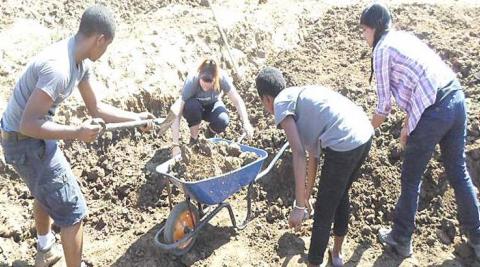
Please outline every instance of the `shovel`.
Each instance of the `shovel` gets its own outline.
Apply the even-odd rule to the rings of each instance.
[[[175,120],[179,113],[179,106],[174,104],[171,108],[166,118],[161,118],[141,120],[130,121],[117,123],[104,123],[103,120],[94,118],[91,123],[94,125],[100,125],[102,128],[99,134],[100,135],[108,131],[108,132],[118,130],[129,129],[134,128],[143,127],[149,124],[149,123],[153,123],[158,130],[158,134],[161,134],[167,130],[172,124]]]

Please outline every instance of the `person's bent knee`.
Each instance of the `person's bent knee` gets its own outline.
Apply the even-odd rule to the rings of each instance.
[[[225,131],[229,123],[229,118],[228,114],[224,113],[223,113],[213,121],[210,123],[210,127],[214,132],[219,133]]]
[[[185,103],[185,105],[183,111],[183,116],[187,121],[189,127],[191,127],[197,125],[201,122],[202,118],[203,107],[202,106],[200,102],[196,99],[188,99]]]

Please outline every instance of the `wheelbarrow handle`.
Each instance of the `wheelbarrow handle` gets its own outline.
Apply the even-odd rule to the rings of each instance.
[[[270,171],[278,160],[283,154],[286,149],[288,148],[289,144],[287,141],[277,153],[270,163],[269,163],[268,167],[258,174],[255,179],[255,182],[262,178]]]

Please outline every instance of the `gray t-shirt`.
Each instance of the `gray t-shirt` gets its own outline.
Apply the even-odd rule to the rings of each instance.
[[[206,92],[201,88],[199,81],[199,77],[198,73],[190,73],[187,78],[184,84],[182,92],[182,100],[186,101],[191,98],[198,99],[203,106],[215,103],[221,95],[222,90],[224,93],[228,93],[234,87],[231,78],[225,73],[222,70],[220,73],[220,86],[221,91],[219,92],[213,90]]]
[[[362,108],[358,106],[348,99],[340,94],[322,86],[304,86],[302,87],[292,87],[282,90],[277,96],[274,101],[274,113],[276,125],[279,125],[287,116],[292,115],[296,123],[300,138],[303,145],[306,150],[311,152],[317,157],[319,157],[322,149],[327,147],[335,151],[343,152],[352,150],[367,142],[372,136],[374,132],[371,123]]]
[[[74,89],[81,81],[89,79],[89,64],[83,60],[78,66],[75,62],[75,38],[71,37],[52,45],[44,50],[29,63],[20,78],[17,82],[2,118],[3,124],[3,129],[7,131],[18,131],[23,113],[27,102],[33,91],[39,89],[43,91],[50,96],[53,101],[53,105],[49,110],[46,119],[51,120],[54,115],[56,110],[60,103],[70,96]]]

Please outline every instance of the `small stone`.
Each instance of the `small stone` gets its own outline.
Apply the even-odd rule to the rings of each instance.
[[[281,217],[282,216],[282,212],[280,208],[279,207],[274,205],[269,208],[267,212],[266,217],[267,222],[272,223],[277,219]]]
[[[371,230],[370,226],[366,225],[364,225],[362,229],[362,234],[365,236],[369,236],[372,232],[372,228]]]
[[[434,246],[436,242],[435,238],[431,237],[427,237],[429,238],[426,240],[427,245],[432,246]]]
[[[12,236],[12,233],[8,227],[4,225],[0,225],[0,237],[4,238],[8,238]]]
[[[456,235],[456,229],[454,223],[454,221],[446,219],[443,219],[441,223],[442,227],[442,230],[451,242],[454,238]]]
[[[441,242],[446,245],[450,245],[452,242],[445,232],[440,229],[437,229],[436,233],[438,238],[440,241]]]
[[[366,220],[371,223],[374,223],[375,215],[374,214],[370,214],[366,216]]]

